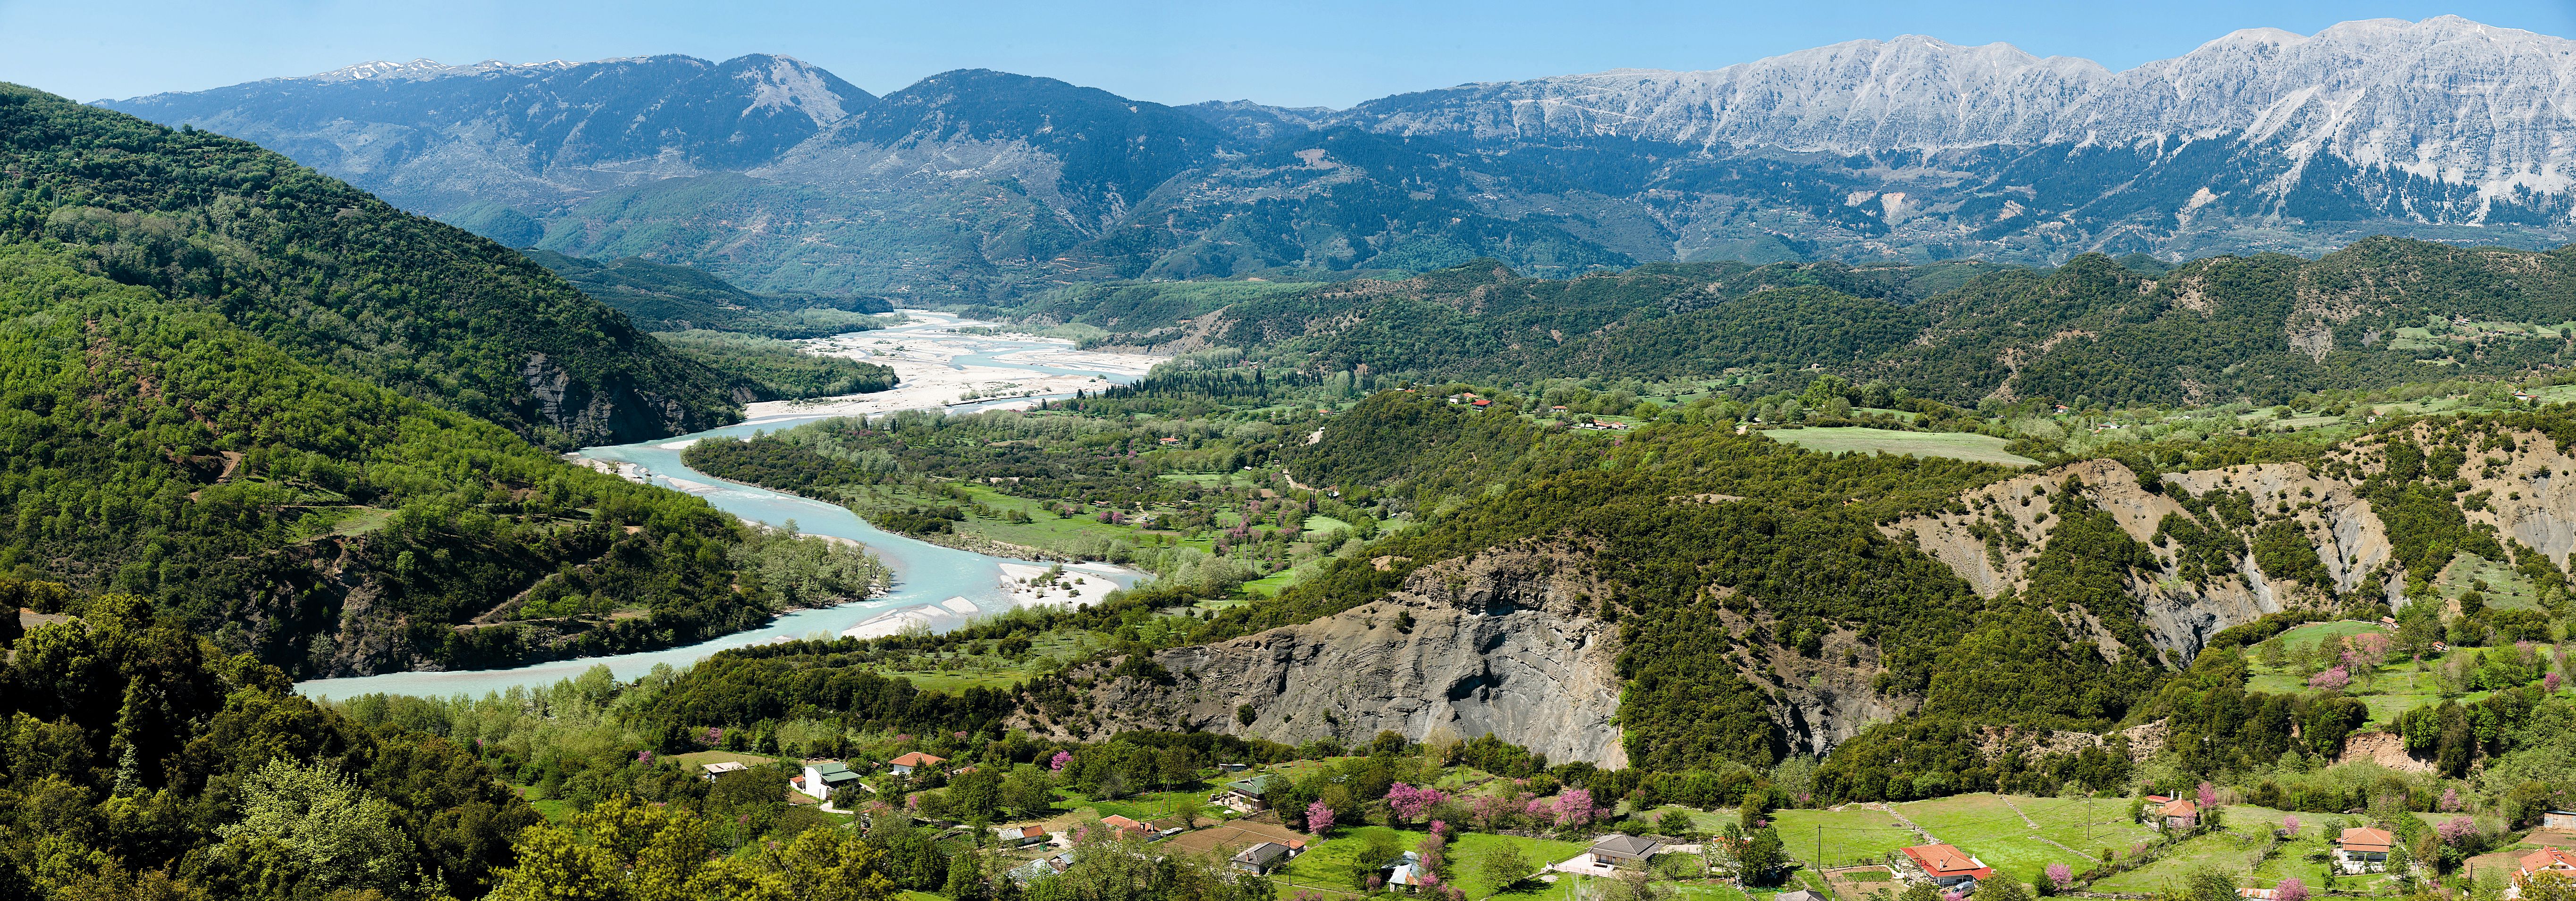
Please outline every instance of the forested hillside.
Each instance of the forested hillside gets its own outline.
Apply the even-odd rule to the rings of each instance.
[[[15,576],[151,597],[161,618],[299,677],[465,666],[671,645],[750,626],[782,608],[864,596],[879,587],[883,570],[860,554],[744,527],[698,500],[569,465],[478,411],[543,439],[615,438],[610,418],[646,409],[596,394],[558,420],[528,404],[572,400],[582,384],[547,359],[623,380],[670,374],[692,392],[727,380],[674,354],[526,260],[471,236],[403,214],[236,141],[168,131],[15,88],[0,93],[11,182],[0,195],[0,441],[0,494],[14,501],[0,528],[0,568]],[[639,436],[688,425],[696,415],[657,400]]]
[[[298,358],[511,428],[533,442],[559,448],[644,439],[721,425],[739,415],[731,379],[665,349],[626,320],[517,253],[457,229],[397,210],[365,193],[249,143],[195,131],[177,131],[24,88],[0,85],[0,241],[57,243],[63,259],[80,270],[204,306]]]
[[[54,899],[424,897],[419,887],[458,897],[479,897],[515,858],[511,845],[520,830],[543,819],[476,759],[476,749],[444,738],[398,730],[376,731],[292,693],[286,673],[246,655],[232,656],[138,597],[112,595],[78,599],[78,621],[42,626],[22,638],[0,670],[0,738],[9,750],[0,774],[0,897]],[[23,586],[9,581],[0,593],[23,600]]]
[[[2075,405],[2281,403],[2301,393],[2386,386],[2462,374],[2494,376],[2545,370],[2568,364],[2570,328],[2576,328],[2576,251],[2522,252],[2377,238],[2311,261],[2283,255],[2215,257],[2172,267],[2151,260],[2087,255],[2049,270],[1970,263],[1860,267],[1837,264],[1658,263],[1566,280],[1525,278],[1490,260],[1404,279],[1235,288],[1231,283],[1152,284],[1068,289],[997,314],[1098,326],[1113,332],[1093,344],[1191,350],[1220,345],[1309,370],[1398,377],[1533,379],[1578,373],[1657,380],[1784,377],[1770,388],[1798,389],[1820,368],[1859,383],[1877,381],[1951,404],[2031,398]]]

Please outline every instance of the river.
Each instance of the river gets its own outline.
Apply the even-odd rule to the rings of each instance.
[[[952,328],[977,324],[941,314],[905,311],[916,322],[896,328],[838,336],[819,344],[824,350],[894,366],[903,381],[894,391],[798,404],[756,403],[741,424],[674,438],[584,449],[577,456],[616,467],[630,477],[694,494],[745,520],[783,527],[791,521],[805,534],[847,539],[863,544],[894,571],[895,584],[886,595],[842,606],[789,612],[761,627],[684,647],[629,654],[561,660],[508,669],[399,673],[298,682],[297,691],[323,700],[376,692],[428,696],[481,695],[515,686],[544,686],[605,663],[619,679],[634,679],[662,663],[681,668],[721,650],[790,639],[835,635],[863,624],[882,632],[914,621],[934,629],[954,628],[972,615],[1008,610],[1014,603],[1003,585],[1004,566],[1030,563],[948,548],[880,530],[838,505],[721,480],[692,470],[680,461],[682,449],[699,439],[732,439],[834,416],[936,406],[956,412],[1026,406],[1037,397],[1061,396],[1074,386],[1132,382],[1146,358],[1075,351],[1068,342],[956,335]],[[1122,586],[1132,584],[1136,574],[1103,564],[1068,565],[1069,571]],[[961,392],[1044,392],[1043,394],[953,404]]]

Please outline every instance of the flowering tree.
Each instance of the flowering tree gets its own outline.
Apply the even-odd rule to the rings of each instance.
[[[1319,836],[1324,835],[1333,827],[1335,817],[1333,810],[1320,799],[1309,805],[1306,812],[1306,831]]]
[[[2296,836],[2301,828],[2301,821],[2294,815],[2284,817],[2281,828],[2285,835]]]
[[[2456,787],[2448,787],[2438,801],[2437,810],[2444,812],[2456,812],[2462,810],[2462,803]]]
[[[2061,891],[2071,887],[2074,882],[2073,872],[2069,865],[2062,863],[2051,863],[2045,869],[2046,878],[2052,886]]]
[[[1050,760],[1050,769],[1055,772],[1060,772],[1065,768],[1072,758],[1071,752],[1059,750]]]
[[[2350,676],[2341,666],[2317,673],[2310,678],[2308,683],[2311,688],[2330,691],[2341,690],[2350,684]]]
[[[2303,881],[2294,877],[2282,880],[2275,887],[2275,901],[2309,901],[2309,892]]]
[[[2546,691],[2553,694],[2559,691],[2562,683],[2560,674],[2556,672],[2550,672],[2543,677],[2543,685]]]
[[[1409,822],[1420,818],[1433,806],[1447,799],[1446,794],[1434,788],[1425,787],[1417,788],[1404,783],[1395,783],[1390,789],[1386,798],[1400,822]]]
[[[1558,797],[1554,806],[1557,825],[1561,827],[1577,827],[1589,824],[1594,816],[1591,793],[1587,789],[1577,788],[1566,788]]]
[[[1424,886],[1436,885],[1436,874],[1446,866],[1445,851],[1447,841],[1439,829],[1435,829],[1417,845],[1418,863],[1425,877]]]
[[[2217,807],[2218,799],[2215,788],[2211,783],[2204,781],[2197,786],[2196,799],[2199,807],[2205,812]]]
[[[2437,825],[2436,832],[2443,843],[2458,847],[2464,847],[2483,836],[2473,819],[2466,817],[2456,817]]]
[[[655,758],[653,752],[649,750],[639,752],[637,762],[645,766],[651,766]]]

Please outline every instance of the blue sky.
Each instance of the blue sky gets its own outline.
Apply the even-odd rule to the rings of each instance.
[[[268,77],[308,74],[367,60],[524,61],[678,53],[716,59],[754,52],[782,53],[813,62],[872,92],[884,93],[941,70],[981,67],[1052,77],[1166,104],[1225,98],[1339,107],[1386,94],[1465,83],[1631,67],[1706,69],[1837,41],[1918,33],[1966,45],[2005,41],[2035,53],[2088,57],[2117,69],[2181,53],[2234,29],[2267,25],[2307,34],[2344,19],[2452,15],[2551,34],[2576,36],[2576,2],[2206,2],[1700,2],[1521,0],[1415,3],[1278,0],[1261,3],[1189,2],[681,2],[589,3],[546,0],[255,0],[251,2],[0,0],[0,78],[85,100],[214,87]]]

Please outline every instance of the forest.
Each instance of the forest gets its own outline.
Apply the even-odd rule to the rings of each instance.
[[[700,387],[707,405],[677,421],[634,424],[640,438],[730,415],[728,379],[665,349],[531,263],[482,240],[402,213],[241,142],[153,126],[21,89],[0,87],[0,149],[10,173],[0,198],[0,438],[0,489],[13,503],[0,525],[0,574],[147,597],[184,627],[299,678],[440,666],[474,666],[663,646],[749,627],[784,609],[863,597],[882,586],[883,569],[860,554],[743,526],[698,500],[567,464],[535,442],[617,437],[619,402],[594,396],[590,433],[538,414],[521,365],[542,357],[571,368],[557,385],[577,404],[580,378],[604,378],[671,402],[654,409],[685,411]]]
[[[2566,329],[2576,323],[2576,253],[2467,248],[2379,236],[2312,260],[2283,255],[2218,256],[2176,264],[2145,257],[2087,254],[2044,269],[1965,262],[1904,266],[1837,263],[1653,263],[1566,279],[1531,278],[1489,259],[1400,278],[1239,286],[1230,282],[1170,282],[1068,287],[991,313],[1098,329],[1093,345],[1153,347],[1185,340],[1239,350],[1284,368],[1432,380],[1524,381],[1581,372],[1654,381],[1744,377],[1754,393],[1799,388],[1820,368],[1856,384],[1881,381],[1927,399],[1968,407],[1988,397],[2036,398],[2073,405],[2282,403],[2302,393],[2387,387],[2457,374],[2499,378],[2567,364]],[[2320,295],[2349,298],[2346,307],[2318,307]],[[1212,327],[1183,326],[1212,315]]]

